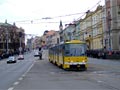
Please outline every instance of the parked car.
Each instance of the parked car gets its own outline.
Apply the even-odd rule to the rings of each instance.
[[[16,63],[17,61],[15,56],[9,56],[7,60],[7,63]]]
[[[24,60],[24,57],[21,53],[18,57],[18,60]]]

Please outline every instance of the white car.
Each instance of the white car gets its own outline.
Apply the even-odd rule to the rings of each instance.
[[[7,58],[7,63],[16,63],[17,62],[15,56],[9,56],[8,60]]]
[[[34,50],[34,57],[38,57],[39,55],[39,51],[38,50]]]
[[[18,60],[24,60],[24,57],[21,53],[18,57]]]

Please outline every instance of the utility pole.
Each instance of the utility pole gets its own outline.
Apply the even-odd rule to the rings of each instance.
[[[109,43],[109,50],[111,50],[111,15],[109,11],[108,14],[108,29],[109,41],[108,39]]]

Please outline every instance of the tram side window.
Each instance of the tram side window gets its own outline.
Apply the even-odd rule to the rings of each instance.
[[[63,50],[65,50],[65,54],[66,56],[70,56],[70,46],[69,45],[65,45],[65,49]]]
[[[59,52],[59,55],[63,55],[64,53],[64,49],[66,48],[62,45],[61,44],[58,48]]]

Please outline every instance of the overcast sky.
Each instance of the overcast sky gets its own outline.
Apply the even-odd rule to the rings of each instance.
[[[25,29],[26,34],[29,34],[42,35],[45,30],[59,30],[59,23],[61,19],[63,23],[63,25],[71,22],[74,20],[76,20],[82,16],[87,10],[94,10],[98,4],[102,5],[104,4],[104,0],[0,0],[0,22],[5,22],[6,18],[9,24],[15,22],[18,27],[23,27],[21,28]],[[47,19],[46,18],[46,17],[51,17]]]

